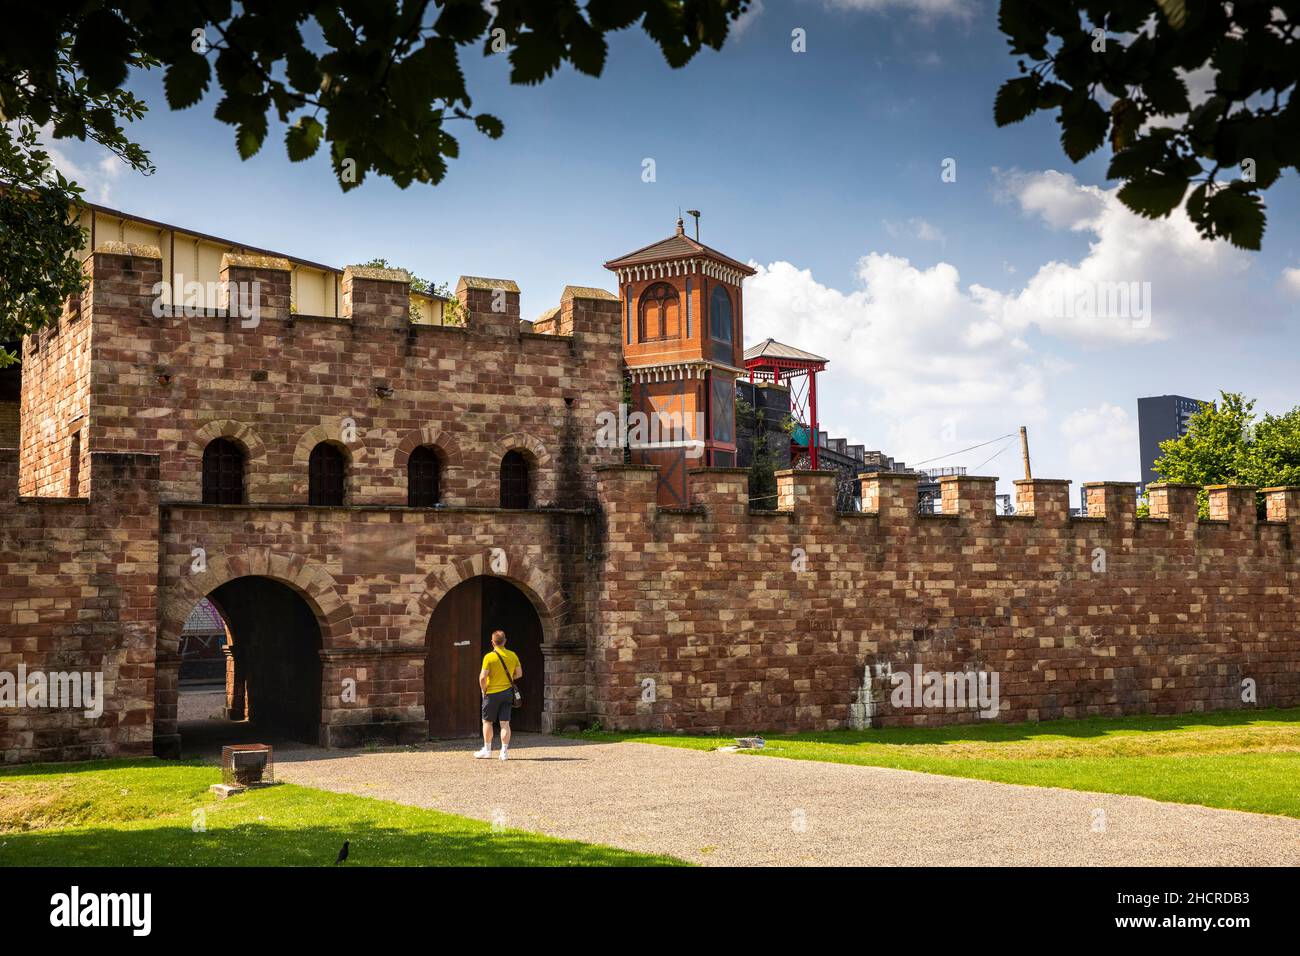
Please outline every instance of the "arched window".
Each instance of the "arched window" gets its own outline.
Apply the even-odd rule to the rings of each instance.
[[[408,507],[430,507],[440,502],[440,486],[441,464],[437,451],[431,446],[420,446],[413,450],[408,460]]]
[[[502,459],[500,475],[500,500],[502,508],[517,509],[527,509],[530,504],[530,468],[527,459],[519,451],[510,451]]]
[[[656,283],[644,292],[640,301],[638,341],[649,341],[680,338],[680,312],[678,291],[668,283]]]
[[[345,496],[346,458],[343,451],[337,446],[328,442],[321,442],[313,448],[309,461],[309,505],[343,505]]]
[[[244,474],[245,458],[243,448],[236,442],[226,438],[217,438],[208,443],[204,450],[202,466],[202,501],[206,504],[244,504]]]
[[[715,360],[724,361],[729,364],[734,361],[732,308],[730,298],[725,288],[721,285],[716,285],[710,297],[709,323],[712,346],[710,352]]]

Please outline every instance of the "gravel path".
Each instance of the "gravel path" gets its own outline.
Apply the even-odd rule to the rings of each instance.
[[[519,734],[508,762],[471,759],[472,742],[429,744],[414,750],[339,752],[298,746],[276,750],[276,773],[281,780],[446,811],[556,836],[675,856],[704,865],[1300,865],[1300,820],[1153,801],[1145,798],[1003,784],[888,769],[700,751],[632,743],[591,743]]]

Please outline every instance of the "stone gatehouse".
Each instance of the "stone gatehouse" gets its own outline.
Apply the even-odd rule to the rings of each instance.
[[[1133,484],[1089,484],[1089,517],[1070,517],[1067,482],[1019,481],[1017,516],[995,515],[993,478],[945,478],[942,515],[917,515],[915,475],[863,475],[859,510],[836,510],[834,474],[782,471],[776,509],[753,508],[735,454],[733,394],[743,340],[743,263],[677,234],[609,263],[620,292],[574,286],[536,323],[522,322],[513,281],[462,276],[456,289],[458,324],[432,324],[416,316],[405,273],[352,266],[337,275],[336,316],[300,313],[295,262],[273,255],[226,252],[219,267],[222,290],[256,290],[257,314],[222,303],[175,315],[158,309],[158,286],[177,254],[143,243],[102,242],[85,256],[88,290],[48,329],[23,341],[19,448],[0,451],[0,673],[100,672],[106,691],[100,716],[67,707],[0,705],[0,753],[7,762],[178,751],[179,634],[196,601],[208,597],[229,627],[228,708],[281,733],[333,747],[470,735],[476,728],[478,662],[489,630],[505,627],[526,668],[520,729],[551,731],[570,725],[710,731],[786,730],[982,719],[972,705],[890,702],[891,674],[912,671],[998,673],[998,720],[1297,704],[1300,688],[1300,488],[1267,489],[1267,517],[1257,520],[1253,488],[1211,488],[1212,521],[1197,520],[1194,487],[1157,486],[1150,519],[1137,519]],[[615,412],[628,393],[637,410],[686,413],[696,446],[625,450],[598,439],[600,415]]]

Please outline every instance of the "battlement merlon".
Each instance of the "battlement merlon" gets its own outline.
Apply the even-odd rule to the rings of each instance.
[[[814,514],[833,515],[836,511],[836,489],[838,474],[834,472],[800,469],[786,469],[775,472],[777,487],[776,509],[798,515],[810,515]]]
[[[1276,486],[1259,489],[1265,500],[1266,520],[1270,522],[1285,523],[1290,527],[1293,538],[1300,543],[1300,486]]]
[[[1016,491],[1016,515],[1031,516],[1037,521],[1058,525],[1068,524],[1070,517],[1070,481],[1063,479],[1035,479],[1031,478],[1013,481]]]
[[[1099,481],[1083,482],[1088,517],[1104,518],[1108,522],[1120,525],[1133,525],[1136,521],[1137,482]]]
[[[939,478],[942,514],[947,515],[956,515],[964,520],[984,525],[992,525],[996,512],[996,496],[997,478],[993,476],[946,475]]]
[[[690,493],[692,504],[704,508],[712,519],[719,520],[744,521],[749,512],[749,470],[742,468],[710,467],[688,468]],[[778,472],[778,484],[783,473]]]
[[[466,326],[471,333],[504,337],[517,337],[519,333],[520,309],[520,289],[516,282],[510,279],[469,276],[461,276],[458,280],[455,292],[465,315]]]
[[[918,489],[919,475],[915,473],[865,472],[858,475],[862,512],[877,515],[881,527],[892,527],[902,530],[914,526],[918,519]]]
[[[621,349],[621,328],[620,305],[618,297],[603,289],[569,285],[563,290],[558,316],[558,334],[573,335],[578,342],[587,341],[600,347]]]

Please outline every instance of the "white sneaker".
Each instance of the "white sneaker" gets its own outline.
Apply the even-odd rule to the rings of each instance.
[[[500,751],[499,758],[502,761],[506,761],[508,758],[508,749],[503,747]]]
[[[485,746],[473,754],[474,757],[479,759],[491,757],[491,751],[490,747]]]

